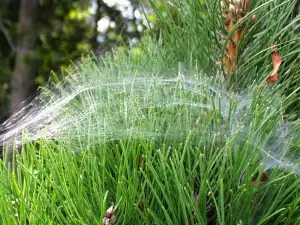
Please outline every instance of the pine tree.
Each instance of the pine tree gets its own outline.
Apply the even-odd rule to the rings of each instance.
[[[86,57],[69,69],[71,77],[43,90],[38,98],[33,101],[25,115],[21,113],[7,121],[1,128],[9,130],[0,135],[0,140],[10,154],[16,146],[23,150],[20,155],[15,154],[16,170],[10,173],[4,162],[0,170],[0,197],[1,223],[9,224],[153,224],[300,224],[299,197],[300,186],[298,153],[300,144],[298,112],[299,96],[299,17],[294,14],[298,0],[288,0],[226,1],[173,0],[169,1],[149,1],[155,11],[159,26],[159,30],[151,30],[142,40],[139,46],[126,52],[115,51],[102,58]]]

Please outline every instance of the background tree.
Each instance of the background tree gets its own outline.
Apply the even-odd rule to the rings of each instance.
[[[26,100],[26,99],[29,94],[32,83],[31,74],[34,74],[34,72],[31,68],[33,67],[25,60],[33,53],[36,46],[36,24],[37,4],[37,0],[21,0],[19,19],[18,39],[17,43],[15,68],[12,80],[11,108],[11,113],[17,112],[22,107],[21,103]]]

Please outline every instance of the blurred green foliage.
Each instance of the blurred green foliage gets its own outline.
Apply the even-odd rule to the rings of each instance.
[[[81,55],[93,53],[97,55],[101,55],[117,45],[123,49],[136,44],[148,26],[155,24],[155,19],[152,13],[146,9],[142,9],[140,4],[135,0],[122,1],[119,5],[114,4],[110,1],[100,0],[38,0],[38,14],[36,23],[37,27],[37,46],[35,52],[26,58],[26,63],[30,63],[31,67],[36,71],[32,76],[35,86],[33,90],[38,86],[43,85],[48,81],[49,77],[50,71],[58,72],[64,69],[72,61],[78,59]],[[16,52],[16,45],[18,38],[22,36],[18,31],[18,18],[21,0],[1,0],[0,3],[0,121],[9,116],[9,97],[11,89],[10,84],[14,68]],[[106,27],[99,28],[99,23],[104,19]],[[147,13],[148,21],[146,20],[145,13]]]

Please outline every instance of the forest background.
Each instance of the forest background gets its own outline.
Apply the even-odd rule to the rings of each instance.
[[[35,95],[39,86],[43,86],[51,80],[51,71],[61,76],[65,76],[64,69],[83,55],[92,54],[100,56],[113,48],[117,48],[121,51],[131,48],[138,52],[140,48],[136,46],[147,27],[155,27],[155,18],[151,8],[147,8],[147,4],[143,4],[144,8],[141,7],[140,1],[135,0],[33,0],[0,0],[0,123],[19,110],[31,98]]]

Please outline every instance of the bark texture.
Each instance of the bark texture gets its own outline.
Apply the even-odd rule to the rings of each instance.
[[[27,60],[34,50],[36,46],[36,24],[37,4],[37,0],[21,0],[19,19],[19,32],[16,53],[16,59],[14,72],[12,80],[11,106],[11,112],[12,114],[20,110],[24,101],[28,98],[33,81],[33,73],[32,68],[30,64]]]

